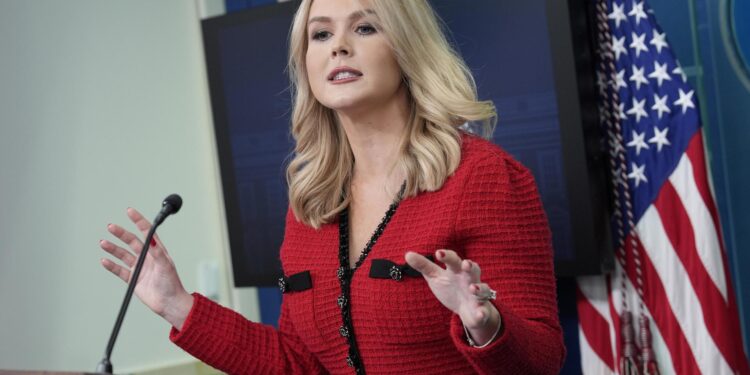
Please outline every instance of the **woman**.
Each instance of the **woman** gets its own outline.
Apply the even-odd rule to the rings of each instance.
[[[493,103],[477,101],[475,85],[467,67],[447,42],[426,0],[303,0],[291,28],[289,69],[294,89],[292,133],[296,141],[295,157],[288,167],[289,207],[281,258],[285,275],[279,282],[284,294],[279,329],[254,323],[200,295],[186,293],[162,242],[155,240],[135,292],[141,300],[173,326],[170,339],[201,360],[228,373],[262,374],[383,373],[450,374],[557,373],[565,355],[557,314],[549,230],[531,174],[499,148],[482,139],[463,133],[457,127],[468,121],[482,121],[490,134],[495,116]],[[129,246],[132,252],[103,240],[101,247],[122,261],[127,267],[102,259],[104,267],[127,282],[141,244],[136,236],[117,225],[109,225],[109,231]],[[141,232],[147,232],[151,224],[131,208],[127,214]]]

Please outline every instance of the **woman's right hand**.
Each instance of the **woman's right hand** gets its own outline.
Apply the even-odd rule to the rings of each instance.
[[[154,312],[161,316],[176,328],[180,330],[193,304],[193,296],[185,290],[178,276],[174,263],[157,235],[154,235],[136,286],[134,291],[137,297]],[[105,258],[100,261],[103,267],[127,283],[130,281],[132,272],[143,246],[142,241],[134,234],[115,224],[109,224],[107,228],[109,232],[123,242],[129,249],[121,247],[107,240],[100,240],[100,247],[107,252],[120,260],[125,266]],[[145,237],[151,227],[151,223],[136,210],[132,208],[127,208],[127,215]]]

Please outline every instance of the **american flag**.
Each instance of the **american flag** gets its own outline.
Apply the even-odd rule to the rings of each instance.
[[[661,374],[750,374],[743,347],[735,297],[722,240],[718,213],[709,186],[696,96],[648,5],[643,1],[602,0],[602,23],[608,26],[612,62],[610,74],[600,74],[599,83],[619,93],[619,101],[610,115],[619,118],[621,142],[611,142],[611,152],[624,154],[624,173],[615,173],[614,184],[620,193],[629,190],[633,229],[623,220],[626,237],[617,243],[625,248],[618,253],[617,267],[611,275],[578,278],[579,333],[582,365],[584,374],[616,374],[622,354],[620,319],[624,302],[635,316],[645,314],[650,320],[651,342]],[[637,281],[640,274],[643,296],[639,302]],[[620,206],[624,208],[625,194],[619,194]]]

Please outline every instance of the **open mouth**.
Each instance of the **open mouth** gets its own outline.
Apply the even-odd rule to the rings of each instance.
[[[362,73],[352,68],[342,66],[335,69],[328,75],[327,79],[332,82],[349,80],[355,78],[362,76]]]
[[[341,81],[353,78],[359,77],[362,75],[360,74],[356,74],[352,72],[348,71],[343,71],[345,72],[340,72],[335,75],[330,81],[336,82],[337,81]]]

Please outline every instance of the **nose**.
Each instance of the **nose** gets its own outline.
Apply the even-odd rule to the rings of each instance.
[[[345,57],[351,55],[351,48],[345,36],[340,36],[335,39],[333,44],[331,58],[341,57]]]
[[[348,47],[341,45],[343,46],[339,46],[333,49],[332,53],[332,57],[344,56],[348,56],[349,55],[349,51]]]

